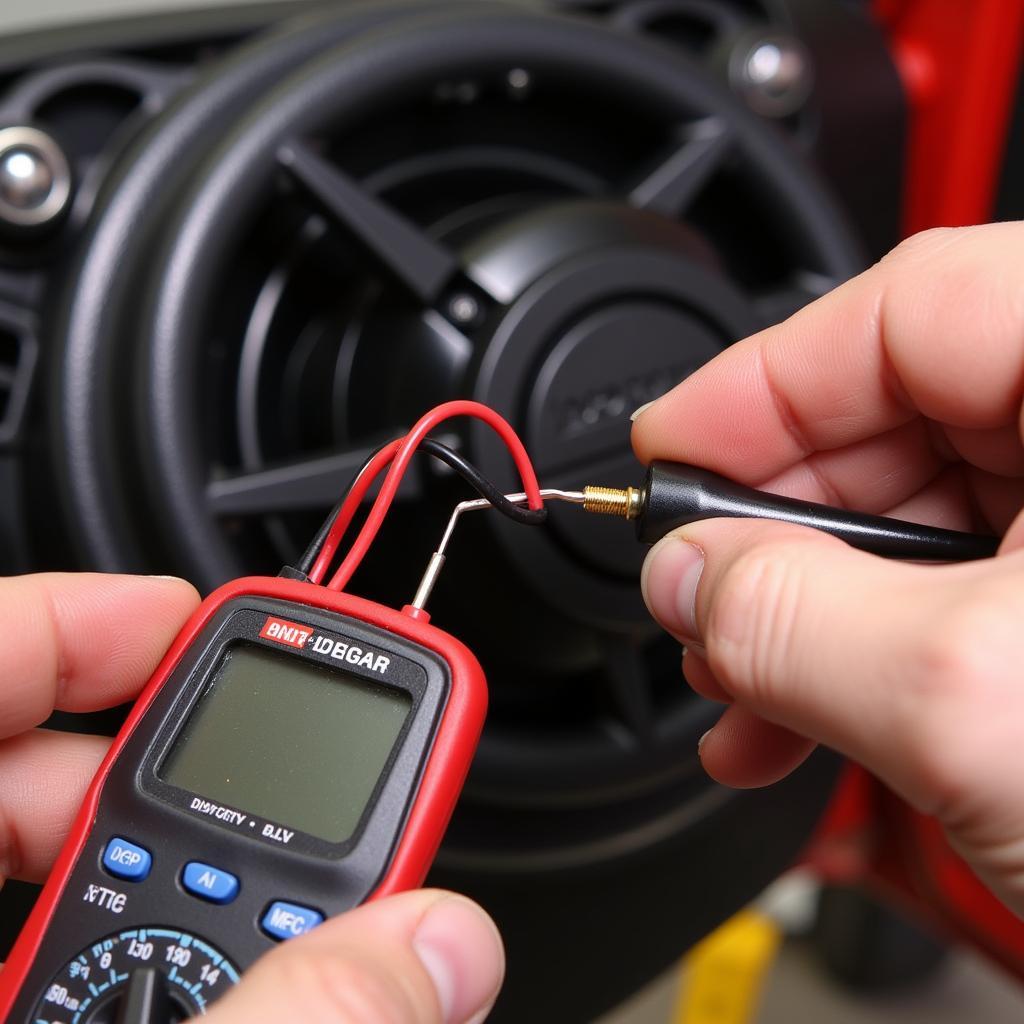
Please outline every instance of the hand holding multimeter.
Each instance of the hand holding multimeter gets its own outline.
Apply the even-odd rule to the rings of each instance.
[[[654,464],[640,490],[542,491],[519,439],[496,413],[474,403],[456,401],[425,415],[406,436],[375,452],[299,564],[278,577],[236,580],[210,596],[179,635],[135,705],[93,782],[49,881],[0,978],[0,1013],[10,1020],[51,1024],[178,1020],[203,1011],[236,983],[243,971],[276,943],[308,932],[333,914],[422,883],[456,802],[483,724],[487,700],[484,674],[472,654],[455,639],[431,625],[425,607],[459,514],[492,506],[526,525],[542,523],[544,500],[563,500],[637,521],[639,538],[649,541],[692,519],[721,515],[770,516],[832,530],[857,545],[892,555],[946,560],[990,554],[991,540],[881,520],[759,494],[693,468]],[[342,592],[375,536],[407,466],[420,446],[449,462],[483,495],[459,506],[411,604],[396,611]],[[472,414],[491,425],[510,449],[524,484],[523,494],[502,495],[457,454],[426,437],[444,418]],[[343,536],[377,476],[387,473],[363,527],[328,585],[322,585]]]
[[[60,574],[0,579],[0,621],[5,627],[0,650],[0,874],[36,882],[48,871],[108,743],[103,737],[28,728],[46,716],[54,701],[64,710],[87,711],[133,698],[198,602],[195,591],[180,580],[88,574]],[[217,1007],[220,1024],[345,1018],[344,1005],[331,1006],[327,988],[312,981],[332,973],[345,979],[345,987],[354,996],[370,991],[382,1019],[402,1019],[403,998],[418,993],[416,1021],[442,1023],[433,990],[453,992],[452,1017],[465,1020],[492,1000],[500,979],[501,952],[493,924],[467,901],[434,891],[417,891],[381,900],[331,921],[300,942],[283,943]],[[141,961],[137,981],[168,971],[185,958],[169,936],[144,938],[132,950]],[[418,953],[424,947],[441,955],[440,963],[455,980],[455,987],[434,983]],[[175,980],[164,985],[172,1021],[186,1016],[175,1009],[174,990],[183,973],[179,966]],[[73,1020],[75,993],[53,992]],[[233,867],[243,887],[249,882],[246,858]],[[90,981],[99,989],[109,990],[109,976],[92,974]],[[112,966],[116,956],[108,949],[97,953],[98,962]],[[108,886],[132,889],[110,878]],[[4,926],[13,923],[0,912]]]
[[[374,537],[409,462],[430,430],[452,413],[472,413],[494,426],[512,450],[534,513],[543,507],[535,475],[521,444],[500,416],[470,403],[454,403],[425,416],[405,437],[377,452],[318,537],[303,564],[275,579],[238,579],[210,596],[183,629],[139,698],[98,771],[42,894],[0,977],[0,1019],[51,1023],[178,1020],[203,1012],[266,950],[317,927],[327,916],[421,883],[451,815],[483,724],[487,700],[485,677],[469,650],[431,624],[422,607],[393,610],[340,592]],[[321,585],[344,533],[376,476],[388,470],[365,523],[329,585]]]

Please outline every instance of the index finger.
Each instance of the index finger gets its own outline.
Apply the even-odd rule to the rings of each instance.
[[[1024,389],[1024,347],[1019,343],[1024,320],[1024,267],[1017,256],[1024,241],[1024,225],[1017,223],[926,232],[907,241],[881,262],[779,324],[733,346],[644,411],[633,428],[633,444],[640,459],[667,458],[699,464],[751,484],[760,484],[803,462],[809,455],[856,445],[922,417],[952,427],[978,431],[1017,426]]]
[[[53,710],[88,711],[113,706],[134,696],[149,677],[199,599],[195,589],[180,579],[92,574],[42,574],[0,580],[0,681],[0,738],[15,735],[44,721]]]

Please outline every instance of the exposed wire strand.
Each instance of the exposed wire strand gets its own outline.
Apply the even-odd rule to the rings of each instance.
[[[357,537],[328,585],[331,589],[343,590],[372,543],[390,507],[402,478],[418,446],[430,432],[447,419],[457,416],[468,416],[481,420],[496,432],[511,454],[521,479],[529,508],[539,512],[543,507],[543,499],[534,469],[523,444],[509,423],[495,411],[480,403],[466,400],[457,400],[440,405],[424,415],[401,441],[387,446],[372,460],[365,473],[360,477],[340,510],[338,522],[332,529],[332,535],[342,522],[342,534],[361,500],[385,464],[391,463],[380,490]]]

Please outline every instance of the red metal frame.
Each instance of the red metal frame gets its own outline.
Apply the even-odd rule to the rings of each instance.
[[[905,235],[934,226],[960,226],[990,220],[1024,52],[1024,2],[1020,0],[874,0],[874,11],[885,30],[908,95],[910,114],[904,213]],[[831,881],[864,883],[949,935],[977,946],[1016,975],[1024,979],[1024,923],[997,900],[950,847],[938,822],[912,810],[861,768],[850,765],[808,854],[808,861]]]
[[[1024,4],[1019,0],[874,0],[874,10],[888,37],[891,51],[907,92],[910,114],[904,209],[904,231],[908,235],[932,226],[957,226],[985,222],[991,215],[1024,47]]]
[[[407,638],[440,655],[451,667],[452,687],[430,755],[403,834],[386,875],[369,899],[373,899],[420,886],[432,862],[460,793],[486,716],[487,688],[483,671],[473,654],[456,639],[429,624],[422,615],[414,616],[350,595],[311,584],[274,578],[250,577],[230,582],[209,596],[184,627],[140,695],[97,772],[48,879],[0,975],[0,1021],[6,1019],[93,825],[104,783],[120,751],[186,650],[218,609],[226,602],[241,597],[270,597],[343,614]]]
[[[1024,923],[992,894],[950,846],[938,821],[916,812],[863,769],[851,764],[846,768],[829,809],[805,855],[805,863],[829,883],[862,885],[903,909],[929,927],[954,939],[974,946],[1024,980]]]

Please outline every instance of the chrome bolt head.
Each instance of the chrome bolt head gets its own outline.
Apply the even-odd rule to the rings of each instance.
[[[507,74],[506,79],[507,92],[511,98],[519,100],[525,99],[531,91],[532,85],[532,78],[528,70],[520,67],[511,69]]]
[[[730,57],[728,70],[730,83],[733,89],[754,112],[766,117],[781,118],[794,114],[805,104],[810,95],[813,83],[813,73],[810,55],[800,41],[783,33],[772,33],[767,35],[745,36],[736,45]]]
[[[30,211],[42,206],[52,191],[55,176],[39,153],[29,148],[18,147],[8,150],[0,159],[0,197],[7,203],[21,210]]]
[[[65,210],[71,197],[71,170],[63,151],[53,138],[40,130],[25,125],[0,129],[0,223],[17,228],[38,228],[53,223]]]
[[[451,318],[457,323],[465,325],[475,323],[480,313],[479,303],[473,296],[465,293],[461,293],[453,297],[449,302],[448,307]]]

